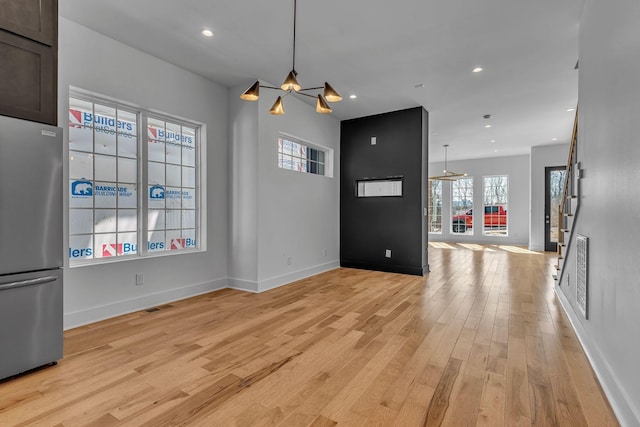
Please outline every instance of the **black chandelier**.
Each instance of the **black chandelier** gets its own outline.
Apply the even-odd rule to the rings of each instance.
[[[324,82],[324,86],[304,88],[298,83],[297,78],[298,74],[295,69],[296,37],[296,28],[297,0],[294,0],[293,39],[293,60],[292,69],[280,87],[261,85],[258,80],[240,96],[242,100],[255,101],[259,99],[259,92],[260,88],[280,90],[286,92],[283,96],[278,96],[270,110],[270,114],[275,115],[282,115],[285,113],[282,98],[294,92],[307,97],[316,98],[316,112],[326,114],[333,112],[327,102],[337,102],[342,100],[341,96],[331,86],[328,82]],[[323,93],[315,96],[304,92],[323,89]]]

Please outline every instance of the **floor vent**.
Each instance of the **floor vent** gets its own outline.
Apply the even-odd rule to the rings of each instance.
[[[576,269],[576,301],[579,309],[585,318],[588,318],[588,314],[587,309],[588,305],[588,283],[587,279],[588,265],[588,237],[581,235],[577,235],[576,240],[577,248],[576,252],[577,256]]]
[[[155,312],[161,310],[157,307],[154,307],[144,310],[149,313]]]

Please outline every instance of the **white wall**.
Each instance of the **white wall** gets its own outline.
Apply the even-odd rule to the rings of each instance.
[[[230,283],[232,287],[252,291],[262,291],[339,266],[339,143],[340,123],[333,116],[316,114],[314,107],[291,96],[284,98],[286,115],[272,116],[268,112],[278,94],[264,89],[258,102],[235,100],[251,83],[231,88],[231,106],[232,176],[231,252]],[[334,174],[333,178],[284,170],[277,167],[277,140],[279,131],[334,150]],[[257,264],[250,261],[255,255]],[[254,187],[247,188],[243,182]],[[247,259],[235,259],[239,256]]]
[[[474,226],[473,235],[457,234],[451,234],[451,182],[443,182],[443,216],[442,233],[429,233],[428,241],[467,242],[493,244],[506,244],[527,245],[529,241],[529,178],[529,155],[489,158],[455,161],[449,161],[447,165],[448,169],[456,172],[465,173],[474,178],[474,206],[482,206],[482,194],[483,176],[500,175],[507,175],[509,179],[508,228],[508,236],[482,236],[482,226]],[[429,176],[442,174],[445,162],[429,163]],[[474,214],[474,224],[482,224],[482,215]],[[482,212],[475,209],[474,212]]]
[[[638,225],[640,221],[640,149],[639,134],[640,101],[638,77],[640,73],[640,29],[640,3],[636,0],[586,0],[580,27],[580,45],[578,157],[584,174],[580,182],[580,207],[575,219],[575,231],[589,237],[588,276],[588,321],[575,309],[575,240],[571,241],[565,260],[566,270],[558,291],[616,413],[622,425],[640,426],[640,374],[638,368],[640,357],[640,263],[638,259]]]
[[[559,144],[557,145],[544,145],[531,147],[530,162],[531,183],[530,214],[530,233],[529,249],[533,251],[543,251],[545,240],[545,167],[566,166],[569,150],[569,144]]]
[[[249,102],[242,100],[237,96],[230,96],[229,105],[229,125],[231,146],[229,151],[230,179],[229,228],[230,232],[229,241],[229,269],[230,285],[237,288],[254,291],[258,291],[258,184],[259,180],[258,165],[258,148],[259,144],[258,121],[258,102]],[[235,95],[244,91],[247,88],[243,85],[231,89],[231,94]]]
[[[259,99],[259,195],[259,238],[258,277],[260,290],[268,289],[321,271],[339,267],[339,240],[340,122],[332,116],[316,113],[314,107],[291,96],[285,98],[286,115],[273,117],[268,111],[276,97],[267,92]],[[334,150],[334,177],[306,174],[280,169],[277,165],[277,139],[280,131],[315,144]],[[290,256],[291,264],[286,263]]]
[[[123,313],[223,287],[227,285],[227,234],[228,172],[227,159],[228,89],[182,69],[124,45],[61,17],[59,21],[59,122],[67,134],[69,85],[139,105],[144,107],[206,124],[206,150],[207,154],[205,196],[207,219],[206,237],[207,252],[128,261],[101,265],[65,268],[64,277],[64,308],[66,328],[95,321]],[[135,273],[143,273],[145,283],[139,287],[135,285]],[[65,166],[65,178],[68,177],[68,162]],[[68,228],[65,216],[65,237]]]

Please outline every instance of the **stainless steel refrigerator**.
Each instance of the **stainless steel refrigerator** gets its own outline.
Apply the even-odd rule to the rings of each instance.
[[[63,356],[62,292],[63,236],[62,128],[6,117],[0,115],[0,380],[40,366],[55,362]]]

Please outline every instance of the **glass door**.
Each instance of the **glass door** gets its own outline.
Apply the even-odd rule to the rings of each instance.
[[[545,251],[557,251],[558,236],[561,231],[561,219],[559,215],[558,207],[562,200],[562,193],[564,185],[566,169],[563,165],[558,167],[545,167]]]

